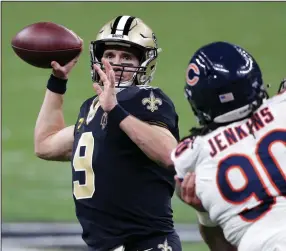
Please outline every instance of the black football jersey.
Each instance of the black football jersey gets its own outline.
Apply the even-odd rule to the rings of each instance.
[[[72,159],[73,175],[73,191],[77,217],[83,228],[83,238],[86,243],[98,250],[109,250],[117,245],[125,243],[135,238],[145,237],[149,235],[172,232],[173,228],[171,201],[174,190],[174,170],[169,170],[160,166],[146,156],[136,144],[120,129],[119,125],[109,123],[107,114],[100,107],[95,96],[83,102],[75,127],[74,136],[75,136]],[[117,94],[118,103],[127,111],[139,119],[148,123],[168,128],[175,137],[179,141],[178,118],[172,101],[158,88],[146,86],[134,86],[125,89]]]

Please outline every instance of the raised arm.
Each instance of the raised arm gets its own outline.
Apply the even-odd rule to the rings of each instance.
[[[66,85],[69,73],[78,60],[79,55],[65,66],[61,66],[55,61],[52,62],[53,72],[49,80],[43,103],[38,116],[34,132],[34,150],[36,155],[40,158],[47,160],[68,161],[71,157],[72,149],[74,138],[73,134],[74,130],[74,125],[66,127],[64,120],[63,109],[64,94],[66,90]]]
[[[72,149],[73,141],[74,139],[73,134],[74,126],[66,127],[64,122],[63,109],[62,110],[63,102],[63,95],[58,94],[51,91],[47,89],[43,103],[39,114],[36,123],[34,134],[34,146],[35,154],[40,158],[47,160],[53,160],[66,161],[70,160]]]

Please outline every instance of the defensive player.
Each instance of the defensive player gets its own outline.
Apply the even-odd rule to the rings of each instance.
[[[82,237],[91,250],[101,251],[114,250],[120,251],[153,250],[166,250],[181,251],[180,239],[174,229],[172,217],[171,200],[174,190],[172,162],[170,158],[171,151],[176,145],[179,138],[178,119],[173,103],[160,89],[149,85],[154,76],[159,49],[156,38],[151,29],[138,18],[127,16],[119,16],[105,25],[100,30],[95,41],[91,42],[90,49],[92,72],[92,77],[97,94],[83,102],[75,126],[65,127],[62,106],[68,75],[78,59],[76,59],[65,66],[61,66],[56,62],[52,62],[53,72],[49,80],[45,97],[35,128],[35,150],[38,157],[48,160],[71,160],[72,164],[73,192],[77,217],[83,229]]]
[[[237,247],[239,251],[279,251],[286,250],[286,202],[285,198],[286,192],[286,94],[283,90],[285,84],[281,83],[280,94],[269,99],[264,87],[260,69],[256,61],[249,53],[239,46],[224,42],[217,42],[203,46],[193,55],[187,68],[185,94],[201,127],[191,129],[191,135],[183,140],[172,153],[178,179],[191,178],[189,172],[195,172],[196,195],[209,215],[198,213],[200,223],[209,226],[220,226],[228,242]],[[185,187],[185,192],[194,191],[189,189]]]

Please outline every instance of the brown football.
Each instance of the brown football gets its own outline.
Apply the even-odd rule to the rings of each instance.
[[[31,65],[42,68],[51,68],[51,61],[57,61],[60,65],[64,65],[76,57],[80,53],[82,45],[81,39],[73,32],[65,27],[61,25],[50,22],[39,22],[30,25],[21,30],[11,41],[12,48],[19,57],[26,62]]]

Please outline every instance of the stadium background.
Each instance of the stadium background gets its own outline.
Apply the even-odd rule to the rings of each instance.
[[[240,45],[250,51],[259,63],[264,74],[264,82],[272,85],[270,89],[271,94],[276,92],[279,81],[286,75],[285,68],[285,44],[286,30],[284,26],[286,19],[286,3],[281,2],[97,2],[2,2],[2,138],[2,218],[4,222],[76,222],[71,190],[71,171],[68,163],[49,162],[40,160],[35,157],[33,150],[33,134],[34,126],[44,95],[46,82],[50,74],[50,70],[35,68],[23,62],[16,56],[11,48],[10,42],[13,36],[25,26],[40,21],[50,21],[61,24],[71,29],[84,39],[84,51],[78,64],[70,75],[67,93],[65,97],[64,111],[67,125],[73,124],[76,120],[80,105],[83,100],[93,95],[93,91],[90,76],[89,41],[94,40],[98,30],[108,21],[118,15],[131,15],[140,17],[152,28],[157,37],[159,45],[163,50],[159,57],[159,62],[153,85],[161,87],[173,100],[180,118],[180,124],[181,136],[186,135],[189,129],[195,122],[187,102],[183,96],[183,89],[186,66],[191,55],[202,45],[214,41],[229,41]],[[192,209],[186,206],[174,196],[173,202],[175,223],[195,223],[195,217]],[[203,251],[208,249],[204,244],[184,243],[184,251],[192,250]]]

